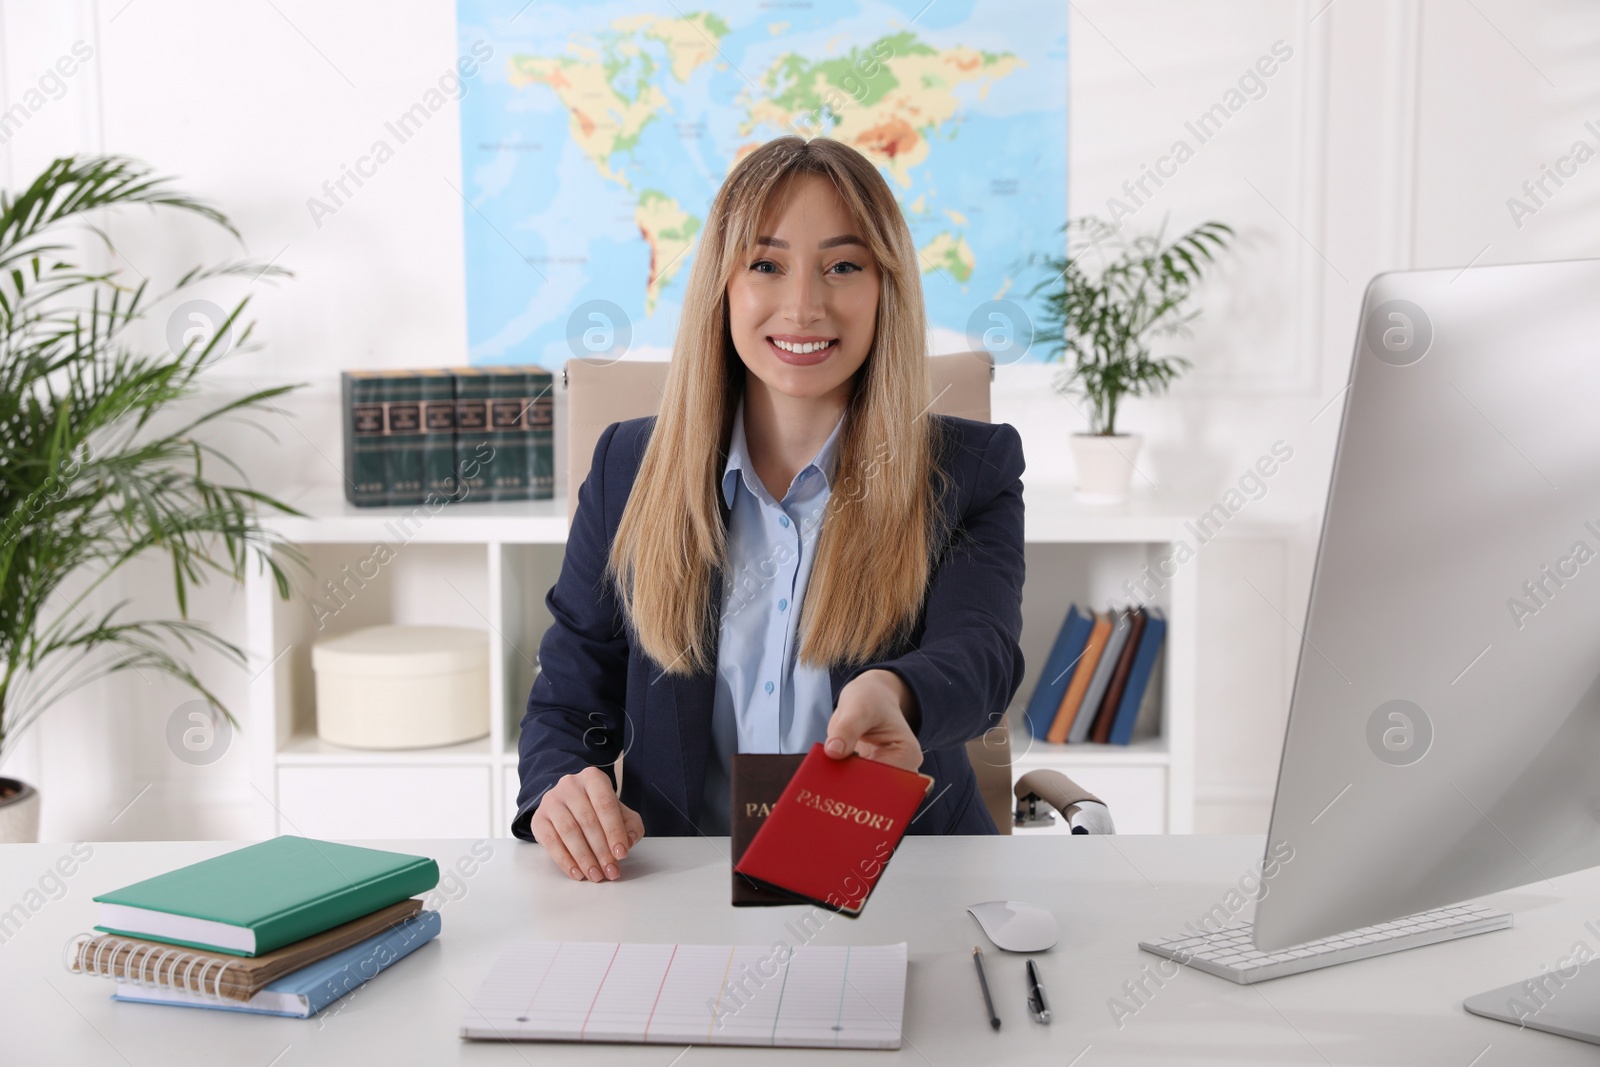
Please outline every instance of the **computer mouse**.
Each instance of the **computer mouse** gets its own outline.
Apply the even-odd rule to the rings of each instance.
[[[1050,949],[1059,939],[1059,929],[1053,913],[1044,907],[1019,901],[988,901],[969,906],[967,910],[976,920],[993,943],[1002,950],[1016,952],[1035,952]]]

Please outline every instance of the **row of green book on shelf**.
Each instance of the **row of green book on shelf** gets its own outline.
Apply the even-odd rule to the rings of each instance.
[[[1057,743],[1092,743],[1129,744],[1144,707],[1159,708],[1159,694],[1153,681],[1164,644],[1167,622],[1159,610],[1148,606],[1081,612],[1075,604],[1070,607],[1025,710],[1028,730],[1032,738]]]
[[[452,501],[554,499],[553,374],[532,365],[344,372],[341,379],[345,498],[356,506],[416,504],[441,499]]]

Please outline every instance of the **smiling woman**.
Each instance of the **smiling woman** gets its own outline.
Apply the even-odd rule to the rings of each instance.
[[[751,457],[766,488],[774,499],[782,499],[795,474],[807,463],[837,425],[848,401],[852,383],[872,344],[882,284],[877,264],[831,183],[820,175],[803,173],[790,181],[782,200],[768,209],[767,231],[756,238],[751,263],[733,273],[726,285],[731,341],[747,369],[744,426]]]
[[[736,431],[765,489],[778,500],[836,430],[830,463],[845,478],[867,466],[875,442],[888,445],[873,488],[851,507],[836,507],[819,534],[817,587],[800,617],[800,658],[816,664],[868,658],[914,617],[922,598],[931,555],[948,536],[934,505],[947,487],[937,460],[938,420],[922,417],[929,402],[921,276],[908,228],[886,183],[866,157],[836,141],[790,137],[767,143],[736,166],[715,200],[690,278],[666,393],[608,559],[622,603],[645,651],[671,673],[710,669],[716,652],[703,607],[683,604],[728,558],[709,489],[721,483]],[[663,529],[653,518],[687,510],[693,551],[685,554],[682,532]],[[833,583],[825,575],[829,563],[848,566],[851,579]],[[816,353],[787,352],[821,342],[834,342]],[[843,480],[822,470],[828,484]]]
[[[613,424],[602,434],[579,498],[560,578],[546,600],[553,617],[522,726],[517,836],[538,841],[569,877],[616,879],[628,850],[643,834],[728,833],[731,756],[749,752],[804,752],[818,742],[837,759],[854,754],[931,774],[937,782],[910,826],[913,833],[994,833],[963,746],[999,721],[1024,672],[1020,649],[1023,522],[1020,439],[1013,427],[931,414],[921,271],[908,227],[883,177],[863,155],[837,141],[785,137],[752,151],[732,170],[712,206],[691,272],[660,415]],[[627,753],[618,795],[617,760]]]

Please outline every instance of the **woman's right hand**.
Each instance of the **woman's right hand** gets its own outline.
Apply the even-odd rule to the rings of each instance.
[[[557,866],[574,879],[597,882],[620,878],[617,862],[625,858],[631,846],[645,835],[641,816],[621,803],[607,775],[598,767],[590,766],[575,774],[565,775],[544,795],[530,822],[531,832]]]

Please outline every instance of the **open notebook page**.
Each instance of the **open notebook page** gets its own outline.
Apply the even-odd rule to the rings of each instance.
[[[480,1039],[709,1044],[896,1049],[900,1047],[906,972],[906,943],[871,946],[753,946],[526,941],[507,946],[463,1016],[461,1037]]]

